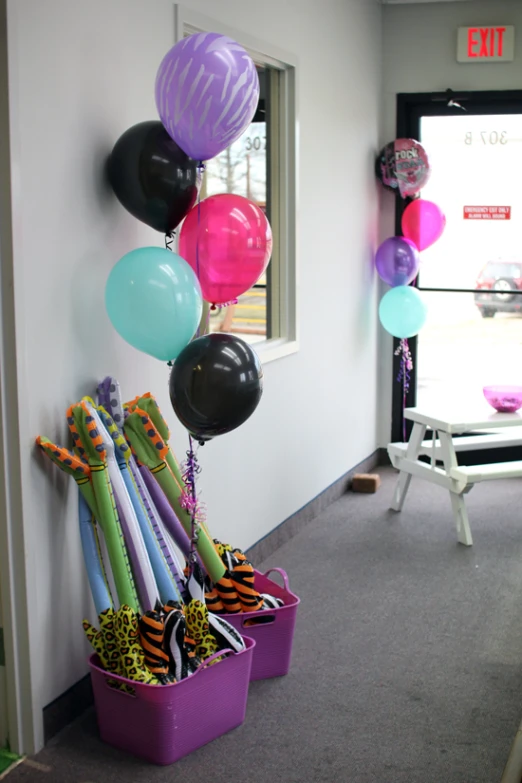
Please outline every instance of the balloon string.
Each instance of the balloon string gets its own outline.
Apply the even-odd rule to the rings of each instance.
[[[200,191],[199,189],[197,199],[197,224],[196,247],[196,275],[199,281],[200,279],[199,248],[200,238],[200,228],[201,206],[201,202]],[[198,164],[198,169],[202,179],[204,174],[205,169],[205,165],[201,160]],[[199,337],[201,333],[201,322],[196,333],[196,337]]]
[[[173,253],[173,245],[175,237],[175,231],[165,232],[165,248]],[[173,360],[167,361],[167,366],[172,369],[173,366]]]
[[[407,439],[407,433],[405,413],[406,405],[406,395],[405,384],[403,384],[403,392],[402,409],[403,413],[402,417],[403,421],[402,423],[403,427],[403,442],[405,443]]]
[[[395,352],[395,356],[400,356],[400,367],[396,382],[402,383],[403,398],[402,401],[402,417],[403,439],[404,443],[407,440],[405,412],[408,392],[410,387],[410,374],[413,369],[413,363],[411,353],[407,339],[401,339],[398,347]]]
[[[182,468],[182,477],[185,487],[180,498],[180,506],[190,514],[191,522],[191,527],[190,546],[188,558],[188,573],[187,578],[191,577],[197,557],[196,553],[200,527],[205,518],[205,514],[204,509],[197,499],[196,484],[196,478],[201,470],[194,447],[194,441],[189,433],[189,449],[186,454],[187,459]]]

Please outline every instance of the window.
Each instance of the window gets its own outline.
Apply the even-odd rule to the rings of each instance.
[[[514,262],[510,262],[506,263],[502,262],[489,262],[482,272],[479,279],[486,279],[491,278],[496,279],[500,277],[509,277],[518,278],[522,277],[521,269],[522,265]]]
[[[296,254],[296,143],[295,62],[290,55],[272,51],[272,47],[254,40],[240,32],[228,29],[216,20],[205,18],[181,5],[176,5],[176,40],[200,31],[215,31],[229,36],[246,48],[256,64],[260,82],[260,99],[253,121],[243,136],[217,157],[207,162],[200,198],[220,193],[231,192],[248,197],[264,210],[271,225],[273,236],[273,253],[266,273],[249,291],[239,298],[238,304],[210,313],[209,323],[211,331],[224,331],[236,333],[248,342],[253,343],[263,362],[297,351]]]
[[[257,69],[260,82],[260,98],[256,114],[243,136],[218,156],[207,163],[202,197],[226,192],[244,196],[258,205],[265,213],[271,223],[270,208],[267,203],[270,157],[270,100],[269,93],[271,74],[268,68],[258,65]],[[269,307],[276,295],[271,279],[270,264],[267,272],[250,290],[239,298],[238,304],[210,312],[210,330],[215,331],[224,331],[238,334],[250,343],[259,343],[271,338],[274,330],[274,326]]]

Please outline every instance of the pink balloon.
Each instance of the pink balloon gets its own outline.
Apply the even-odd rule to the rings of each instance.
[[[223,304],[234,300],[253,286],[268,267],[272,249],[272,232],[266,216],[258,206],[244,197],[232,194],[222,194],[206,198],[193,208],[186,218],[180,231],[179,253],[190,265],[198,276],[204,300],[212,304]]]
[[[416,199],[409,204],[404,211],[402,218],[402,230],[404,237],[412,241],[417,247],[421,251],[432,245],[439,239],[443,232],[446,224],[446,219],[441,209],[433,202],[421,199]]]

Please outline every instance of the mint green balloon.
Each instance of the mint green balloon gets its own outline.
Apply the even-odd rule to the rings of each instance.
[[[382,326],[395,337],[401,339],[409,338],[417,334],[426,322],[427,308],[418,290],[411,286],[398,286],[389,290],[383,297],[379,306],[379,316]]]
[[[110,273],[106,284],[105,297],[106,309],[112,324],[121,337],[137,349],[164,361],[174,360],[185,346],[191,341],[199,325],[202,313],[202,296],[198,279],[189,264],[177,254],[159,247],[143,247],[129,252],[119,260]]]

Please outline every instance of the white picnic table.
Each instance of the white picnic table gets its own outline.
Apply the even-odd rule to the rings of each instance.
[[[522,417],[520,413],[496,413],[486,404],[464,412],[457,408],[453,412],[449,407],[431,411],[419,407],[405,409],[405,417],[414,423],[408,443],[389,443],[388,452],[392,465],[400,471],[391,508],[401,512],[413,476],[421,478],[443,487],[449,491],[459,542],[467,546],[473,543],[464,496],[476,483],[487,480],[518,477],[522,477],[522,459],[508,462],[488,462],[484,464],[471,466],[458,466],[457,451],[490,450],[493,459],[494,449],[504,446],[522,446]],[[427,429],[433,432],[432,439],[425,440]],[[430,458],[429,464],[420,460],[421,455]],[[465,435],[454,440],[453,435]]]

